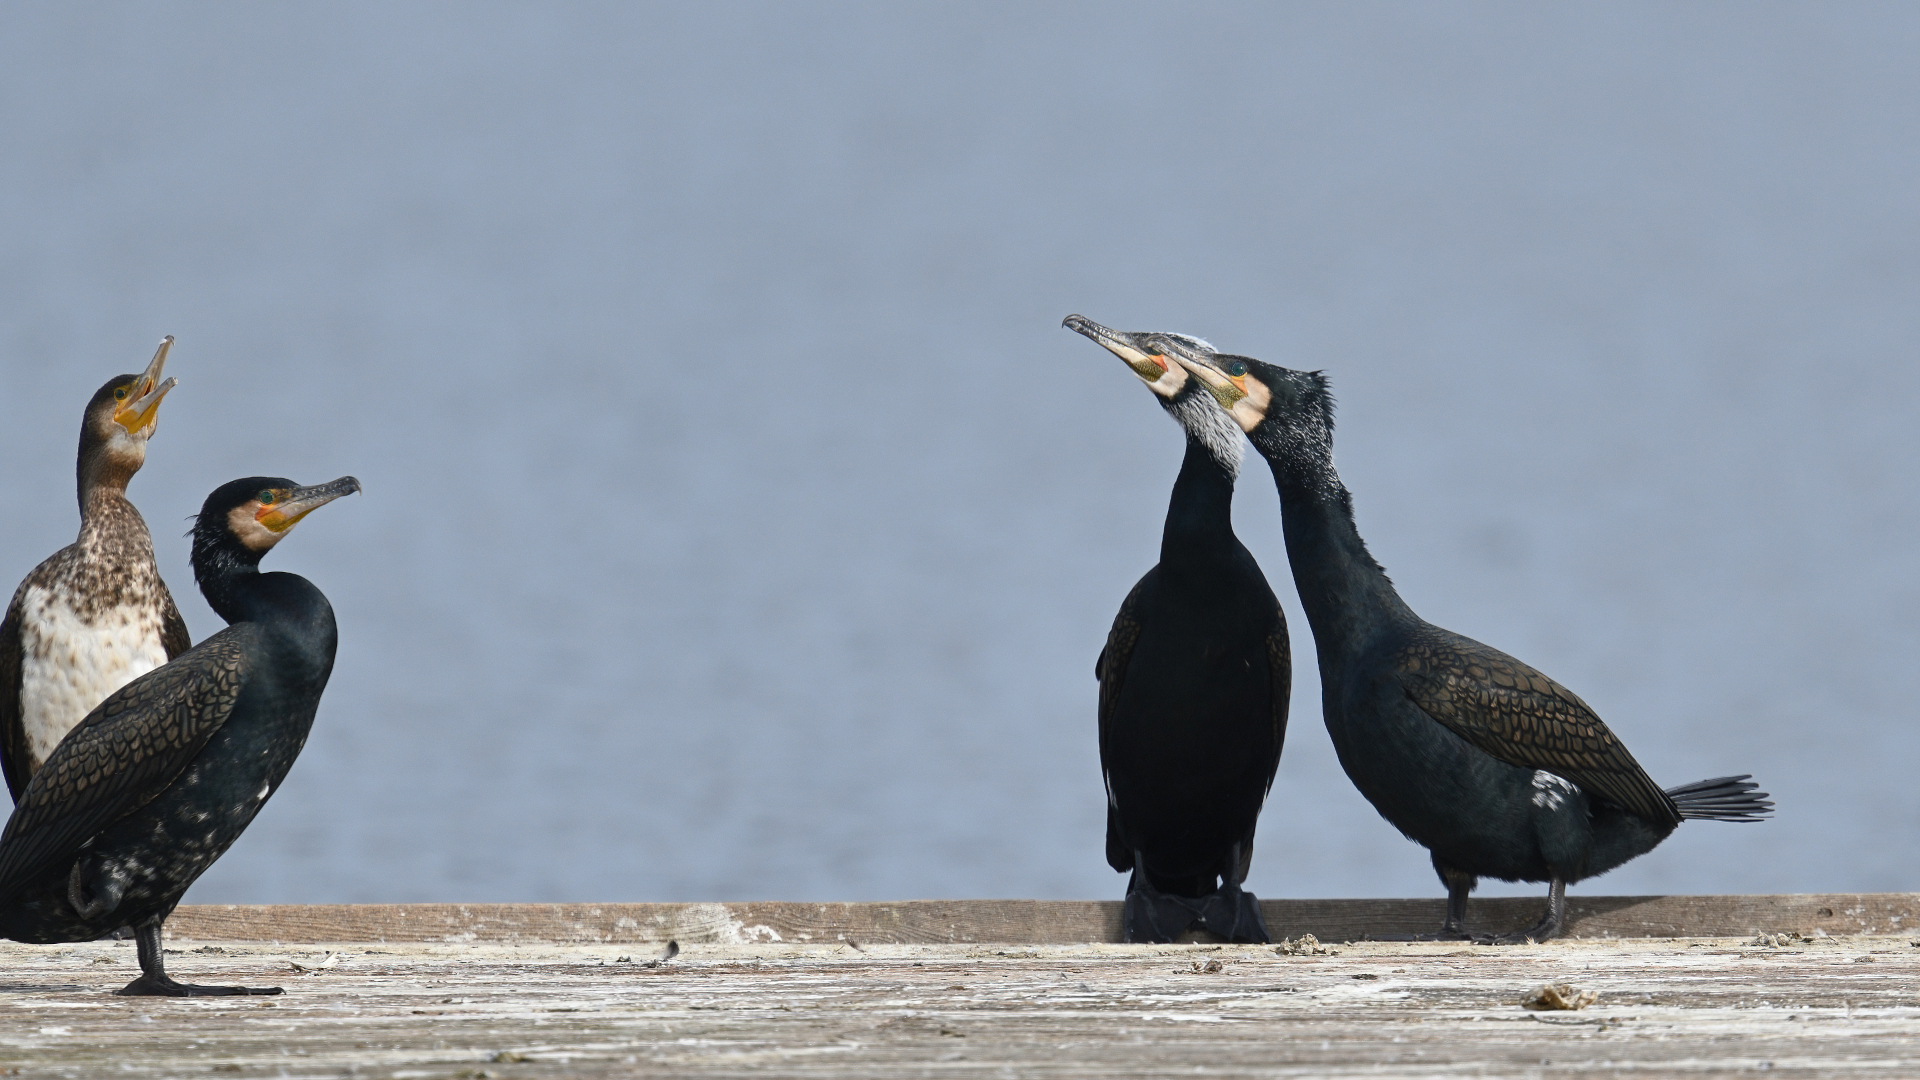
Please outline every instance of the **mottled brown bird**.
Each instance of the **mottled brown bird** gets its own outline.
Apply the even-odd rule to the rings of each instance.
[[[156,430],[159,405],[178,380],[161,377],[173,338],[163,339],[144,373],[113,377],[94,394],[84,413],[76,467],[82,527],[76,540],[38,565],[18,586],[0,624],[0,760],[11,795],[17,801],[28,782],[74,725],[112,692],[188,650],[189,633],[158,570],[147,525],[125,494],[130,480],[144,463],[149,439]]]

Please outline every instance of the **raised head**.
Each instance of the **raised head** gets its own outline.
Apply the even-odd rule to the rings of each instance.
[[[1237,472],[1243,447],[1239,431],[1206,390],[1205,383],[1193,377],[1175,357],[1210,355],[1215,351],[1207,341],[1187,335],[1164,332],[1118,332],[1079,315],[1070,315],[1062,325],[1095,341],[1119,358],[1144,383],[1188,434],[1202,443],[1230,474]]]
[[[78,455],[78,479],[83,510],[90,487],[103,486],[121,490],[144,463],[147,441],[157,428],[158,409],[165,395],[178,384],[176,379],[162,376],[173,337],[163,337],[148,367],[141,373],[116,376],[98,389],[89,402],[84,415]]]

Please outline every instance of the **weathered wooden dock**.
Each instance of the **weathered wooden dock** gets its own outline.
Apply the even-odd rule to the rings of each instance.
[[[1834,896],[1587,898],[1577,901],[1574,939],[1516,947],[1359,939],[1432,929],[1440,906],[1428,901],[1269,901],[1264,915],[1292,946],[1117,946],[1118,904],[984,901],[885,904],[449,905],[183,908],[171,922],[169,968],[183,979],[285,986],[285,997],[175,1001],[111,996],[134,972],[130,943],[0,947],[0,1074],[28,1076],[491,1077],[776,1075],[852,1077],[1409,1076],[1920,1076],[1920,894]],[[1537,915],[1538,900],[1488,900],[1469,914],[1479,929],[1504,929]],[[1528,1011],[1522,997],[1551,982],[1598,995],[1579,1011]]]

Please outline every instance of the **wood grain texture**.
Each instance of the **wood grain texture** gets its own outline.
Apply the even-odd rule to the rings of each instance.
[[[112,996],[131,977],[134,951],[125,941],[42,947],[0,943],[0,1073],[36,1080],[82,1077],[411,1078],[426,1080],[737,1077],[1117,1080],[1196,1075],[1257,1078],[1464,1077],[1522,1080],[1636,1077],[1906,1078],[1920,1059],[1920,952],[1906,937],[1796,939],[1773,947],[1742,939],[1573,941],[1488,948],[1451,943],[1360,943],[1297,956],[1255,946],[690,945],[669,962],[634,946],[464,943],[292,946],[240,941],[170,948],[169,970],[193,981],[285,986],[284,997],[177,1000]],[[1585,1009],[1536,1013],[1521,1006],[1542,985],[1566,983]]]
[[[1066,944],[1118,942],[1121,903],[1114,901],[959,900],[882,903],[735,902],[731,903],[481,904],[182,906],[165,924],[170,937],[205,940],[305,942],[393,942],[825,944],[850,940],[864,944]],[[1572,897],[1570,935],[1589,938],[1710,937],[1789,932],[1834,935],[1920,933],[1920,894],[1809,894],[1742,896]],[[1262,900],[1263,916],[1275,938],[1311,934],[1324,941],[1365,940],[1433,931],[1443,919],[1442,899]],[[1470,902],[1467,927],[1474,932],[1499,932],[1526,927],[1539,917],[1543,899],[1497,898]]]

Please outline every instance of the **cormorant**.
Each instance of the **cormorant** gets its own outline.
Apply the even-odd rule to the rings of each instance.
[[[1097,663],[1100,753],[1108,797],[1107,858],[1114,870],[1131,873],[1123,914],[1124,941],[1167,942],[1197,923],[1232,942],[1269,941],[1256,898],[1241,888],[1251,865],[1256,821],[1281,757],[1292,673],[1285,617],[1260,568],[1231,530],[1231,499],[1242,452],[1242,433],[1198,380],[1164,357],[1175,341],[1194,351],[1206,344],[1180,335],[1121,333],[1074,315],[1062,324],[1092,339],[1124,360],[1186,432],[1186,454],[1169,500],[1159,563],[1142,577],[1123,601]]]
[[[207,498],[193,528],[192,562],[201,592],[229,626],[171,662],[117,690],[84,718],[29,782],[0,838],[0,936],[32,944],[90,940],[125,924],[134,928],[142,975],[119,992],[124,995],[201,996],[280,993],[279,989],[179,984],[164,973],[160,927],[192,882],[232,844],[279,786],[304,744],[335,658],[336,628],[331,606],[319,589],[297,574],[259,572],[258,562],[301,518],[323,504],[361,488],[351,476],[310,488],[282,478],[253,477],[224,484]]]
[[[183,653],[191,644],[188,631],[157,569],[147,525],[125,495],[130,478],[142,467],[161,401],[178,380],[161,376],[173,338],[164,337],[145,372],[113,377],[93,395],[84,413],[77,463],[78,493],[82,523],[77,540],[39,564],[18,586],[0,624],[0,762],[11,795],[17,802],[30,779],[69,731],[110,693]]]
[[[1332,463],[1333,402],[1323,373],[1288,370],[1250,358],[1184,348],[1175,357],[1212,390],[1271,465],[1281,501],[1285,542],[1298,592],[1318,649],[1325,721],[1340,761],[1357,788],[1392,825],[1427,849],[1449,897],[1440,937],[1463,938],[1466,899],[1481,877],[1551,883],[1547,909],[1537,926],[1492,941],[1546,940],[1564,928],[1566,885],[1606,872],[1654,848],[1686,818],[1752,822],[1769,815],[1773,805],[1744,774],[1661,790],[1594,712],[1575,694],[1512,656],[1419,619],[1405,604],[1356,531],[1350,497]]]

